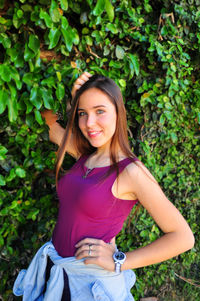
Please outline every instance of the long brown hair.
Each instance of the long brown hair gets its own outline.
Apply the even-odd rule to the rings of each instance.
[[[127,125],[126,112],[123,100],[123,97],[119,87],[117,85],[113,80],[107,77],[100,75],[93,75],[88,81],[84,83],[81,87],[76,93],[72,103],[71,109],[69,114],[68,123],[64,134],[63,139],[59,148],[57,156],[56,169],[56,187],[57,185],[58,177],[61,166],[64,158],[66,146],[68,142],[72,135],[73,135],[74,146],[78,154],[83,155],[87,155],[92,153],[96,150],[88,141],[84,136],[81,131],[78,125],[78,116],[77,111],[79,98],[85,91],[91,88],[96,88],[100,90],[106,94],[115,106],[117,118],[116,121],[116,129],[111,141],[110,150],[110,160],[112,163],[114,168],[118,171],[118,166],[117,162],[119,161],[117,150],[119,146],[124,155],[125,155],[129,158],[134,158],[136,157],[131,150],[128,139]]]

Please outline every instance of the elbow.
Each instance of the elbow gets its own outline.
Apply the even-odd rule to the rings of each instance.
[[[189,249],[192,249],[194,247],[195,243],[195,238],[192,232],[191,231],[191,236],[189,242]]]
[[[190,229],[187,234],[186,236],[185,234],[185,243],[186,251],[192,249],[194,246],[195,242],[195,238],[191,230],[192,229]]]

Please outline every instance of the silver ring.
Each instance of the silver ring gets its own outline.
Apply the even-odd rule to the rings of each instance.
[[[89,244],[89,249],[88,254],[90,257],[91,253],[92,250],[91,249],[92,244],[90,246]]]

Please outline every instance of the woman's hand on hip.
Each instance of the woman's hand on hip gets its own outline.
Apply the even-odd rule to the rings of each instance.
[[[80,75],[76,81],[75,81],[73,86],[72,88],[71,95],[72,93],[72,97],[73,99],[75,95],[77,90],[80,89],[80,88],[85,82],[89,80],[89,78],[93,75],[87,72],[84,72],[84,73]]]
[[[113,244],[105,243],[103,240],[91,238],[85,238],[77,243],[75,246],[77,250],[75,254],[76,259],[80,259],[85,258],[84,263],[87,264],[95,264],[107,270],[111,271],[115,271],[115,264],[112,256],[115,251],[115,247]]]

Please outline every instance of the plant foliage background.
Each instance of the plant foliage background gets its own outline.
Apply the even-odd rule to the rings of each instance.
[[[143,296],[157,296],[161,300],[198,300],[200,289],[180,279],[177,275],[192,280],[193,284],[199,280],[200,261],[199,252],[200,243],[199,236],[199,188],[200,170],[199,163],[200,147],[199,143],[200,113],[200,0],[169,1],[89,0],[84,1],[78,0],[31,0],[9,1],[0,0],[0,172],[0,224],[1,272],[0,291],[3,300],[17,300],[12,294],[12,285],[20,268],[26,268],[36,250],[45,242],[50,239],[57,215],[57,202],[53,169],[57,147],[48,141],[48,128],[41,117],[41,110],[51,109],[59,113],[61,125],[66,126],[66,105],[69,101],[72,84],[81,73],[86,70],[92,73],[101,73],[114,79],[122,89],[128,114],[130,141],[136,154],[152,172],[169,198],[179,209],[189,223],[195,235],[196,243],[192,250],[176,258],[160,264],[136,270],[137,282],[132,292],[137,301]],[[126,226],[118,236],[117,240],[119,247],[125,251],[133,250],[154,240],[162,233],[145,210],[141,209],[137,218],[129,219]],[[65,167],[70,166],[72,160],[66,155]]]

